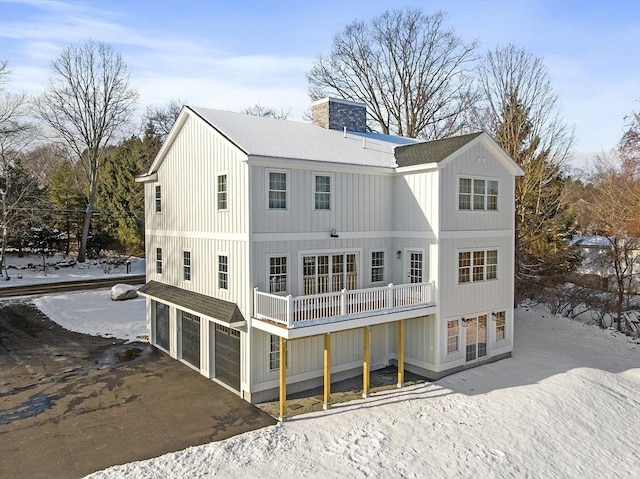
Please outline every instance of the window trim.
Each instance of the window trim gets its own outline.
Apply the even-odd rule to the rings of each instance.
[[[217,262],[217,285],[218,289],[226,291],[230,290],[229,289],[229,255],[226,253],[218,253],[217,256],[218,261]],[[226,268],[223,272],[221,268],[222,263],[221,262],[221,258],[225,258],[226,262],[225,263]],[[222,286],[222,275],[225,275],[224,280],[225,286]]]
[[[484,248],[461,249],[456,251],[456,270],[457,284],[461,285],[484,282],[491,281],[495,281],[499,279],[498,271],[499,261],[499,247],[486,247]],[[465,266],[460,266],[461,254],[469,254],[469,264]],[[481,265],[476,265],[475,261],[476,255],[479,251],[483,253]],[[488,263],[488,252],[495,252],[495,263]],[[476,275],[476,268],[482,267],[482,279],[474,279]],[[465,277],[468,279],[465,281],[461,281],[461,271],[463,268],[467,271]],[[491,266],[491,271],[495,270],[495,277],[487,277]]]
[[[446,337],[445,335],[446,353],[447,355],[460,354],[461,338],[461,326],[460,321],[461,323],[460,317],[459,318],[447,320],[446,325]],[[456,332],[455,336],[453,335],[449,336],[449,323],[456,323]],[[449,340],[454,337],[456,338],[456,350],[449,349]]]
[[[163,252],[161,247],[157,247],[155,248],[156,260],[156,274],[158,275],[162,275],[163,273]]]
[[[155,213],[161,213],[162,211],[162,194],[161,185],[155,185],[154,194],[154,207]]]
[[[266,169],[266,209],[270,211],[288,211],[290,202],[290,177],[291,175],[290,170],[276,169]],[[272,208],[270,205],[270,192],[272,191],[270,187],[270,177],[271,173],[285,174],[285,208]],[[283,191],[281,190],[272,190],[275,191]]]
[[[312,196],[313,211],[324,212],[329,211],[333,211],[334,200],[333,197],[333,184],[334,186],[333,174],[329,173],[315,172],[312,175],[312,186],[311,190]],[[329,194],[329,208],[318,208],[316,202],[317,186],[316,179],[319,177],[325,177],[329,178],[329,192],[319,192],[322,194]]]
[[[268,363],[270,372],[278,371],[280,367],[280,336],[269,334],[269,359]],[[289,356],[290,350],[289,345],[289,341],[286,341],[285,362],[285,369],[289,369],[289,363],[290,365]]]
[[[374,249],[370,251],[370,284],[384,284],[386,276],[386,268],[387,258],[386,249]],[[374,267],[373,262],[373,255],[376,253],[382,253],[382,266]],[[374,281],[373,274],[374,276],[374,268],[380,268],[382,269],[382,279],[378,281]]]
[[[266,291],[271,294],[282,295],[286,295],[289,293],[291,285],[290,280],[291,282],[291,268],[292,266],[289,254],[281,254],[275,253],[273,254],[268,254],[266,258]],[[271,292],[271,258],[285,258],[286,260],[287,269],[285,273],[285,291]]]
[[[221,171],[216,174],[216,207],[217,211],[228,211],[229,207],[229,177],[227,171]],[[225,177],[225,190],[222,192],[220,190],[220,178]],[[224,195],[224,199],[225,207],[223,208],[220,207],[220,197],[221,193],[225,194]]]
[[[457,198],[457,211],[464,212],[482,211],[485,212],[499,212],[500,184],[500,179],[495,177],[489,177],[469,175],[459,175],[457,178],[456,192]],[[474,207],[476,194],[475,193],[475,181],[484,181],[483,205],[482,209]],[[471,189],[469,193],[461,193],[461,180],[465,179],[471,181],[470,185]],[[469,196],[469,208],[461,208],[461,203],[460,199],[462,194]],[[495,195],[489,193],[489,182],[496,182],[497,192]],[[495,209],[489,209],[489,198],[495,198]]]
[[[507,341],[507,330],[506,328],[507,324],[506,311],[498,311],[493,313],[492,317],[495,322],[495,333],[494,337],[495,343],[503,343]],[[498,338],[498,332],[501,328],[502,332],[502,338]]]
[[[190,249],[184,249],[182,257],[182,270],[183,268],[182,277],[182,281],[192,281],[192,263],[193,265],[191,251]],[[189,265],[186,264],[186,254],[190,255],[189,256]],[[188,272],[188,279],[187,276],[187,270]]]

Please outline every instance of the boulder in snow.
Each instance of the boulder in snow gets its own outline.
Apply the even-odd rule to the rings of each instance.
[[[138,295],[136,286],[125,284],[117,284],[112,287],[111,292],[111,299],[115,301],[119,301],[136,298]]]

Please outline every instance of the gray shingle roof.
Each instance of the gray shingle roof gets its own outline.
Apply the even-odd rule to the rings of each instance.
[[[139,292],[149,296],[193,311],[229,324],[244,322],[244,317],[235,303],[226,301],[155,281],[150,281],[138,289]]]
[[[232,112],[194,107],[186,107],[217,130],[248,155],[289,159],[294,159],[390,168],[395,168],[394,146],[416,143],[414,139],[376,133],[364,133],[348,132],[345,139],[343,131],[331,130],[309,123],[260,117]],[[363,136],[366,142],[363,148]]]
[[[482,134],[482,132],[475,133],[426,142],[397,147],[395,150],[395,157],[399,167],[404,167],[430,163],[438,163],[474,139]]]

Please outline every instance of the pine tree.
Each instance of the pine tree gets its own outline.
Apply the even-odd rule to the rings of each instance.
[[[141,254],[144,250],[144,186],[135,182],[135,177],[145,171],[152,162],[160,147],[160,141],[153,128],[149,125],[143,138],[132,137],[123,141],[108,155],[101,173],[97,205],[100,212],[100,219],[98,223],[104,230],[108,234],[116,240],[122,249],[133,254]]]
[[[71,234],[78,238],[81,231],[81,227],[86,206],[86,198],[82,191],[82,189],[77,171],[77,167],[67,160],[62,162],[55,170],[49,182],[48,189],[49,199],[55,209],[53,225],[66,233],[65,255],[70,254]]]

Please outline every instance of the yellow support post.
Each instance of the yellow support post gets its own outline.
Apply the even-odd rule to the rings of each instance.
[[[398,356],[397,360],[398,376],[398,380],[397,387],[402,388],[404,381],[404,321],[400,320],[398,323]]]
[[[363,370],[363,398],[367,398],[369,393],[370,383],[370,327],[365,325],[364,330],[364,347]]]
[[[285,338],[281,337],[279,339],[279,391],[280,395],[279,400],[279,419],[282,423],[285,419],[286,395],[286,346],[287,342]]]
[[[331,360],[330,351],[330,344],[331,342],[330,333],[326,333],[324,336],[324,396],[323,409],[326,410],[329,408],[331,382],[330,381],[330,364]]]

